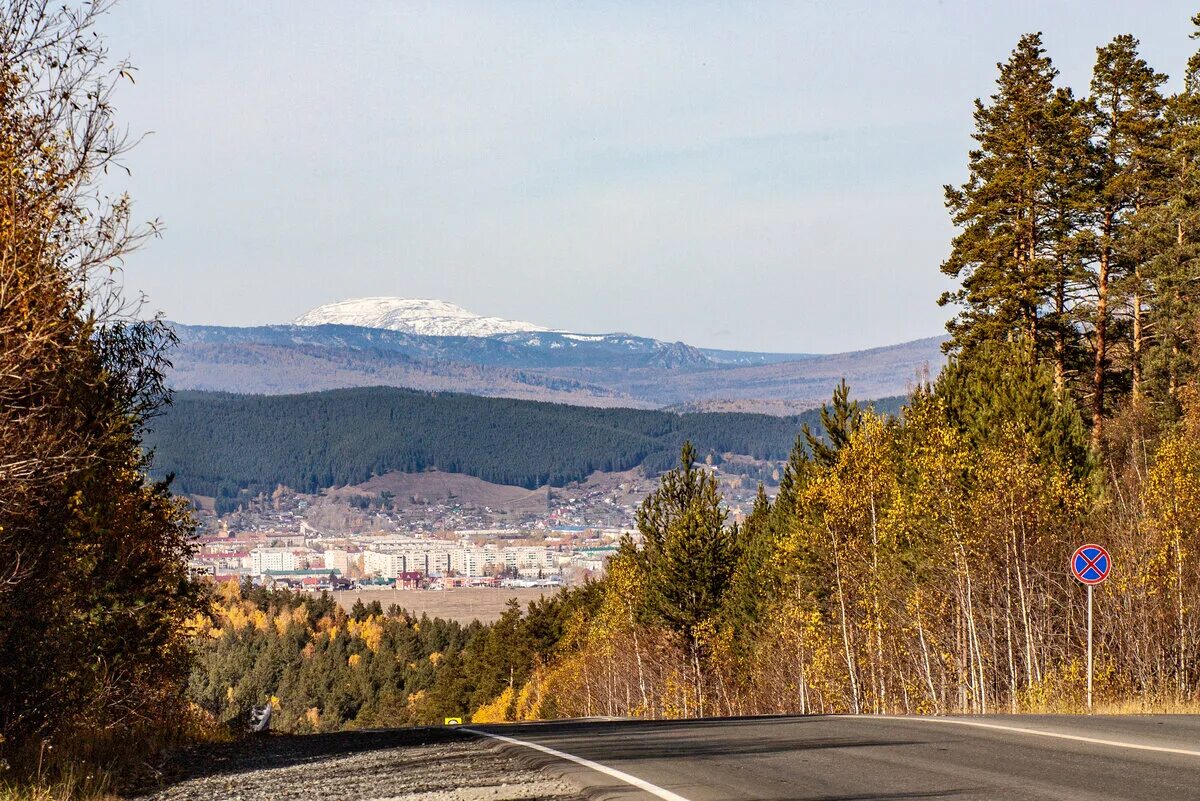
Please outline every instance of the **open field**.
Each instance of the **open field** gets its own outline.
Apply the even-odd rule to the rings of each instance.
[[[513,511],[546,512],[549,507],[548,487],[544,487],[534,490],[492,483],[469,475],[431,470],[426,472],[410,473],[395,471],[374,477],[355,488],[369,495],[376,495],[383,491],[389,491],[395,496],[394,502],[401,506],[424,506],[455,503],[466,506],[486,507]]]
[[[457,588],[443,591],[399,590],[354,590],[331,593],[342,607],[348,611],[359,597],[365,604],[377,600],[386,608],[393,603],[418,616],[426,612],[431,616],[467,623],[477,619],[485,623],[492,622],[498,619],[510,600],[515,598],[523,607],[532,601],[557,591],[552,588]]]

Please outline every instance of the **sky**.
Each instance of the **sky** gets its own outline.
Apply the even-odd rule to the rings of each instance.
[[[964,180],[973,100],[993,92],[996,69],[1025,31],[1040,31],[1064,83],[1085,94],[1096,47],[1122,32],[1138,35],[1146,60],[1173,80],[1198,44],[1188,39],[1195,5],[1175,0],[824,2],[439,2],[278,0],[123,0],[101,25],[113,55],[133,62],[137,83],[123,86],[116,100],[120,120],[144,139],[124,160],[132,175],[110,177],[114,189],[130,191],[138,217],[163,221],[163,235],[127,259],[124,284],[171,320],[195,324],[250,325],[287,322],[316,305],[352,297],[386,295],[443,299],[475,311],[580,332],[622,331],[706,347],[789,352],[838,352],[939,335],[949,314],[935,300],[950,285],[938,271],[954,233],[943,205],[942,185]]]

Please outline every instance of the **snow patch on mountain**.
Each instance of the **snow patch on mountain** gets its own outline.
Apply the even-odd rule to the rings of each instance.
[[[531,323],[478,315],[454,304],[439,300],[390,297],[372,297],[346,300],[316,307],[295,319],[295,324],[305,326],[336,324],[385,329],[429,336],[454,336],[485,337],[501,334],[528,332],[547,332],[551,329]]]

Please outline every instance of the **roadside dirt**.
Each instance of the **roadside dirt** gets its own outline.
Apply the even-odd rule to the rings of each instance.
[[[559,778],[531,768],[495,744],[453,730],[436,728],[353,732],[303,736],[265,736],[234,743],[196,747],[181,755],[169,766],[160,787],[132,797],[146,801],[208,801],[218,799],[265,799],[269,801],[327,801],[334,799],[385,801],[583,801],[579,788]]]

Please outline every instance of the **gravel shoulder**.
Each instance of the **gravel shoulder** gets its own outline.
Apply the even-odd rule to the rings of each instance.
[[[431,728],[352,732],[302,736],[270,735],[232,743],[196,747],[181,754],[167,768],[160,787],[132,797],[146,801],[207,801],[211,799],[267,799],[271,801],[298,801],[339,799],[405,801],[583,801],[583,789],[567,780],[535,767],[511,750],[489,741],[450,729]]]

